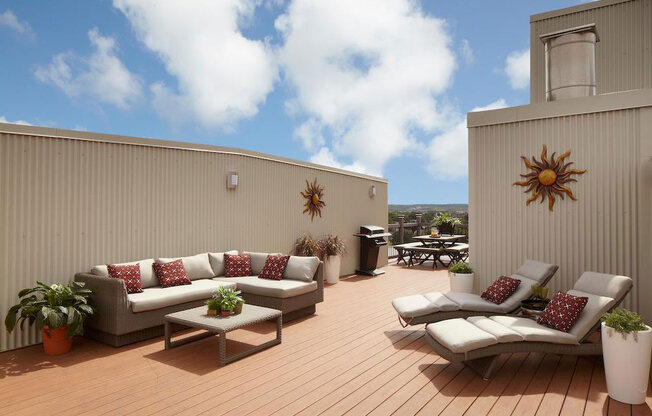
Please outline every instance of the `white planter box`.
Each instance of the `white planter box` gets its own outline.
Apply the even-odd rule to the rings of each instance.
[[[335,255],[333,256],[327,256],[324,262],[324,272],[327,283],[331,284],[335,284],[339,282],[340,271],[341,267],[341,255]]]
[[[633,334],[627,334],[626,339],[619,333],[602,323],[601,332],[603,355],[607,386],[609,396],[618,401],[630,404],[641,404],[645,402],[649,376],[652,348],[652,330],[649,326],[647,330],[637,332],[637,341],[634,340]]]
[[[449,276],[450,288],[451,292],[473,293],[474,279],[474,273],[468,274],[453,273],[449,272]]]

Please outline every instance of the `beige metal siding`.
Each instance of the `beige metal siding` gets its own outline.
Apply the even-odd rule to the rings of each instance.
[[[524,260],[530,258],[557,264],[561,267],[550,285],[555,290],[570,289],[582,272],[588,270],[632,276],[635,282],[634,290],[625,303],[626,307],[650,313],[650,242],[650,179],[642,176],[644,170],[649,171],[651,162],[648,154],[641,153],[641,139],[649,148],[652,126],[648,119],[652,114],[650,107],[644,108],[564,116],[469,128],[469,203],[471,262],[477,272],[479,289],[485,287],[501,274],[510,273]],[[551,213],[546,204],[533,203],[526,208],[524,188],[511,185],[526,171],[520,156],[539,156],[545,143],[550,154],[573,150],[570,159],[576,168],[589,170],[586,174],[577,177],[578,182],[569,185],[579,201],[559,200]]]
[[[652,0],[634,0],[627,2],[608,1],[595,3],[595,8],[575,10],[571,7],[569,14],[557,15],[532,21],[530,26],[531,68],[531,103],[545,102],[545,47],[538,37],[544,34],[587,24],[595,23],[600,40],[596,45],[596,69],[597,93],[601,94],[643,88],[652,88]]]
[[[75,272],[88,270],[92,265],[157,257],[168,257],[232,249],[277,252],[288,252],[295,238],[306,231],[318,236],[329,232],[344,237],[350,251],[343,260],[342,274],[353,273],[358,263],[358,240],[352,236],[360,225],[369,223],[387,227],[387,182],[304,166],[239,154],[151,147],[137,145],[0,133],[0,298],[2,317],[10,305],[17,301],[16,293],[22,288],[32,286],[37,279],[49,283],[70,281]],[[303,201],[299,193],[315,177],[325,188],[326,206],[321,217],[311,222],[309,216],[302,214]],[[34,330],[9,334],[0,330],[0,350],[33,344],[39,340]],[[231,171],[239,172],[241,182],[236,190],[226,190],[226,174]],[[374,184],[378,192],[374,199],[369,198],[369,187]],[[380,264],[387,264],[386,250],[382,250]]]

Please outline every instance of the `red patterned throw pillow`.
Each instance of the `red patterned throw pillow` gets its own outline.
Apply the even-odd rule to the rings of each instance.
[[[289,255],[268,255],[265,264],[263,268],[258,276],[260,278],[274,280],[282,280],[284,272],[290,257]]]
[[[139,293],[143,292],[140,271],[140,267],[139,263],[131,265],[107,265],[107,269],[110,277],[123,280],[128,293]]]
[[[577,321],[581,313],[588,301],[588,297],[580,297],[558,292],[548,304],[537,320],[537,323],[565,332],[569,331]]]
[[[512,278],[505,276],[500,276],[497,280],[490,285],[481,295],[481,297],[496,304],[501,304],[517,290],[521,281],[518,279]]]
[[[225,277],[233,277],[250,276],[252,275],[251,262],[251,254],[245,254],[233,255],[225,253],[224,255],[225,265]]]
[[[168,287],[192,284],[187,274],[181,259],[180,259],[166,263],[154,262],[153,265],[155,273],[161,287]]]

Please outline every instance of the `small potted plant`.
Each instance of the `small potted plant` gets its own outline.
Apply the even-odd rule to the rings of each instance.
[[[220,314],[221,308],[221,297],[219,293],[214,293],[211,298],[206,301],[207,311],[207,315],[215,316],[219,314]]]
[[[22,330],[25,320],[30,325],[36,324],[37,329],[41,330],[44,350],[47,355],[54,355],[65,354],[71,349],[73,336],[83,334],[83,324],[87,317],[94,315],[95,311],[91,297],[95,290],[84,288],[85,284],[81,282],[73,282],[68,285],[55,284],[49,285],[37,281],[38,286],[21,290],[18,295],[20,302],[9,309],[5,321],[6,329],[11,332],[18,322]]]
[[[537,285],[531,285],[531,297],[521,302],[521,308],[524,314],[525,315],[538,316],[545,308],[549,302],[548,296],[549,288]]]
[[[474,273],[471,267],[466,262],[457,262],[449,267],[449,279],[451,292],[473,293],[474,279]]]
[[[242,311],[243,306],[245,302],[240,296],[238,302],[236,305],[234,309],[234,314],[240,314]]]
[[[337,236],[335,236],[328,234],[317,242],[320,255],[324,262],[324,271],[327,283],[331,284],[335,284],[339,282],[340,271],[341,267],[341,258],[346,252],[346,246],[342,240]]]
[[[649,377],[652,347],[652,329],[645,324],[641,316],[633,312],[617,308],[602,317],[601,330],[602,345],[608,394],[612,398],[621,402],[635,405],[645,403]]]
[[[434,218],[432,225],[438,229],[441,234],[454,234],[455,227],[461,224],[461,220],[458,218],[452,216],[448,213],[442,213]]]
[[[309,234],[305,234],[300,237],[294,242],[292,250],[292,254],[299,256],[308,257],[319,256],[319,246],[317,241]]]
[[[222,286],[219,290],[219,294],[221,298],[220,302],[221,314],[224,317],[230,316],[233,311],[234,311],[240,302],[244,302],[242,298],[239,296],[241,292],[234,289],[228,287]]]

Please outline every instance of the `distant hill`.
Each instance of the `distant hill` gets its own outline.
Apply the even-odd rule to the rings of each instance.
[[[394,204],[389,204],[388,208],[389,212],[407,212],[414,211],[418,212],[437,211],[468,211],[468,204],[410,204],[406,205]]]

